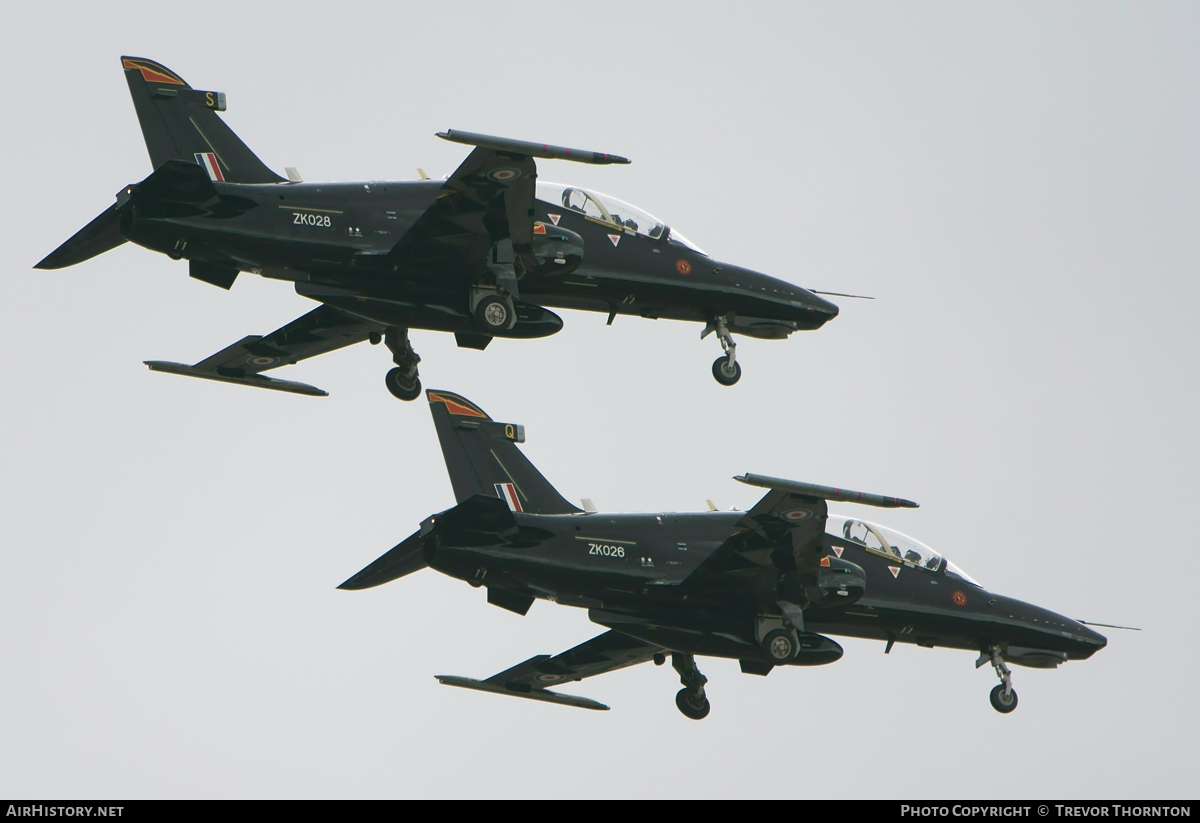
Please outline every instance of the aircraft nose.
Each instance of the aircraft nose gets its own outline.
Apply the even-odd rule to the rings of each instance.
[[[1076,645],[1075,650],[1068,653],[1071,659],[1087,659],[1107,645],[1107,638],[1091,628],[1077,621],[1068,619],[1072,638]]]
[[[1081,641],[1095,646],[1097,650],[1104,648],[1107,644],[1107,638],[1089,627],[1082,624],[1077,624],[1077,638]]]
[[[839,315],[840,310],[838,306],[818,295],[805,290],[805,301],[810,309],[821,312],[828,315],[830,320]]]

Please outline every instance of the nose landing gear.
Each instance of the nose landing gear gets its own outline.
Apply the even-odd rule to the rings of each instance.
[[[680,675],[681,683],[685,686],[676,694],[676,704],[682,714],[690,719],[697,720],[704,719],[709,714],[711,706],[704,689],[707,679],[696,667],[693,654],[674,652],[672,656],[672,666]]]
[[[712,373],[717,382],[724,386],[732,386],[740,380],[742,371],[740,366],[736,361],[736,344],[727,328],[727,318],[719,315],[714,322],[710,322],[701,335],[702,339],[712,331],[716,332],[725,354],[713,362]]]
[[[393,327],[386,331],[385,342],[392,354],[396,367],[388,371],[385,377],[385,383],[390,393],[400,400],[409,401],[417,399],[421,393],[421,383],[419,378],[418,365],[421,359],[413,349],[406,329]]]
[[[996,711],[1007,714],[1015,710],[1018,702],[1017,694],[1011,684],[1011,673],[1001,655],[999,646],[994,645],[982,653],[976,663],[977,668],[989,662],[1002,682],[990,691],[990,703]]]

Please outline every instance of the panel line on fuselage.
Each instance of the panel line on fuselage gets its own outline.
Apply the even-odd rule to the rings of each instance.
[[[299,211],[315,212],[333,214],[343,214],[344,210],[327,209],[287,205],[279,205],[276,207],[282,210]]]

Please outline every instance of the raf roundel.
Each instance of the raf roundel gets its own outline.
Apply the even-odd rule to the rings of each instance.
[[[952,596],[952,600],[957,606],[961,607],[965,606],[967,602],[967,598],[964,592],[960,591],[955,591]]]
[[[508,182],[521,176],[520,170],[513,168],[502,168],[494,170],[487,175],[490,180],[497,182]]]
[[[688,260],[680,258],[676,263],[676,270],[682,275],[689,275],[693,268]]]
[[[249,358],[249,364],[256,366],[268,366],[277,362],[278,358],[260,356],[256,357]]]

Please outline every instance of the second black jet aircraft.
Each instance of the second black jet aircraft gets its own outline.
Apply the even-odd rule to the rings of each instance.
[[[226,108],[224,93],[193,89],[175,72],[144,58],[122,57],[122,65],[155,172],[144,180],[121,189],[115,203],[38,264],[40,270],[72,266],[129,241],[176,259],[187,259],[191,277],[228,290],[241,271],[295,283],[296,292],[322,305],[266,336],[250,335],[196,364],[146,361],[153,370],[311,395],[327,394],[311,385],[266,376],[264,372],[365,340],[387,343],[395,364],[385,381],[394,396],[411,401],[420,395],[419,358],[408,339],[410,328],[454,332],[459,346],[483,350],[494,337],[535,338],[555,334],[563,323],[547,306],[624,315],[703,322],[702,338],[715,331],[724,353],[713,364],[713,376],[724,385],[735,384],[741,376],[733,333],[778,340],[796,331],[817,329],[839,313],[836,306],[804,288],[714,259],[649,213],[596,191],[538,181],[536,158],[554,158],[594,164],[629,163],[619,156],[450,130],[437,136],[476,147],[446,180],[320,184],[304,183],[292,168],[285,179],[267,168],[217,115]]]
[[[990,693],[995,710],[1010,713],[1018,704],[1007,663],[1044,669],[1087,658],[1106,645],[1106,639],[1077,620],[987,590],[937,552],[911,538],[869,521],[827,514],[827,500],[883,507],[916,507],[911,501],[755,475],[736,478],[770,491],[748,512],[616,514],[583,511],[566,501],[515,446],[526,439],[523,426],[496,422],[475,404],[450,392],[428,391],[428,399],[458,505],[423,521],[418,531],[340,586],[343,590],[372,588],[428,567],[486,590],[488,602],[524,616],[537,598],[586,609],[590,619],[608,631],[559,655],[538,655],[484,680],[448,675],[437,676],[443,684],[591,709],[608,709],[603,703],[548,688],[652,660],[661,666],[669,656],[684,688],[677,694],[677,708],[689,718],[702,719],[711,709],[696,656],[736,658],[745,674],[766,675],[776,667],[823,665],[839,660],[844,651],[828,634],[883,640],[889,653],[895,643],[971,650],[978,654],[976,665],[992,664],[1001,681]]]

